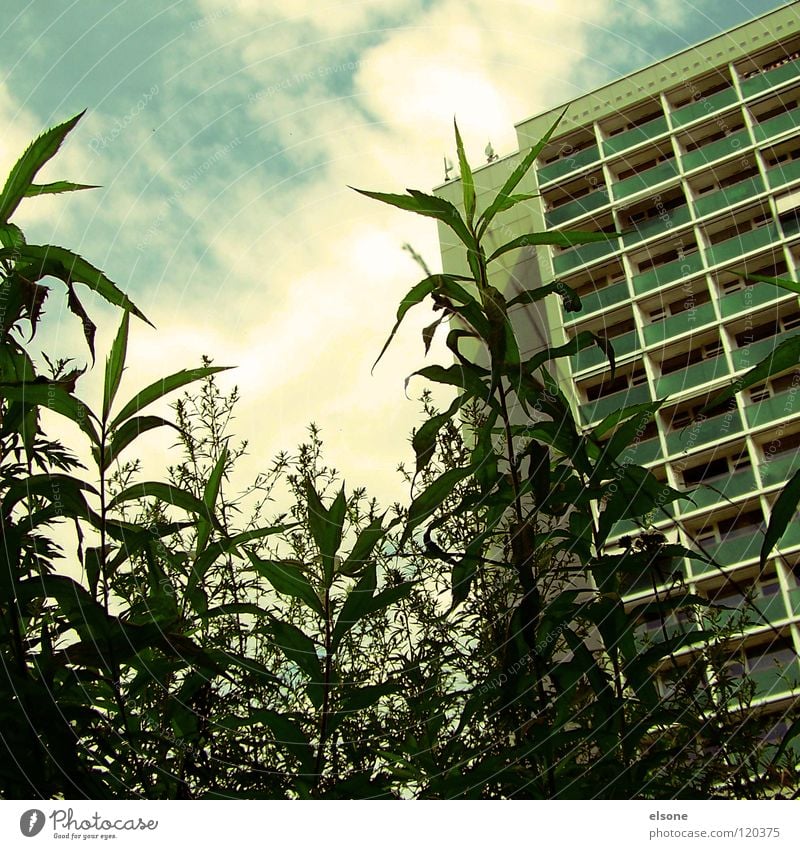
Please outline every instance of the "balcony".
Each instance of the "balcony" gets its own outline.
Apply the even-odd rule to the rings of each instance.
[[[800,61],[796,60],[784,64],[769,71],[761,73],[741,81],[742,97],[747,98],[766,91],[788,81],[800,76]]]
[[[713,304],[709,302],[646,326],[643,329],[644,338],[647,345],[667,342],[678,336],[691,331],[696,331],[706,325],[713,323],[716,319]]]
[[[737,292],[723,295],[719,302],[723,319],[744,311],[749,311],[758,306],[786,297],[789,293],[779,287],[766,283],[757,283]]]
[[[652,401],[649,386],[645,383],[606,396],[580,406],[580,414],[584,425],[601,420],[612,412],[628,406]]]
[[[656,392],[659,397],[676,394],[699,386],[730,374],[726,360],[724,356],[718,356],[711,359],[695,363],[673,373],[660,377],[656,382]]]
[[[677,166],[674,160],[668,160],[642,172],[626,178],[612,185],[612,192],[615,199],[619,200],[641,191],[647,190],[674,177],[678,174]]]
[[[800,123],[800,106],[794,109],[755,125],[754,132],[756,143],[761,143],[768,139],[786,132],[796,130]]]
[[[581,311],[565,314],[565,321],[572,322],[582,319],[586,316],[629,300],[629,292],[627,282],[623,280],[589,294],[581,296]]]
[[[694,204],[697,216],[701,217],[744,201],[756,196],[765,190],[763,180],[759,174],[713,193],[702,195],[695,200]]]
[[[699,509],[711,507],[743,495],[752,491],[756,488],[755,475],[752,468],[748,468],[698,485],[696,489],[690,492],[693,502],[682,502],[682,513],[687,514]]]
[[[684,171],[689,172],[701,166],[705,166],[732,154],[737,153],[751,144],[748,130],[744,128],[718,140],[684,154],[682,160]]]
[[[795,689],[800,685],[800,669],[797,662],[792,662],[783,667],[776,665],[771,669],[760,670],[750,673],[750,677],[755,686],[755,698],[763,698],[779,695]]]
[[[718,566],[729,567],[759,558],[763,535],[759,529],[754,528],[730,534],[721,542],[705,545],[705,555],[716,562]],[[710,574],[718,572],[716,565],[698,560],[691,560],[692,570],[695,576]]]
[[[616,237],[605,241],[600,241],[574,247],[553,257],[553,266],[556,275],[564,274],[579,267],[590,264],[619,250],[619,241]]]
[[[553,228],[567,221],[589,213],[610,203],[607,188],[601,188],[582,197],[566,203],[553,209],[545,214],[545,219],[548,227]]]
[[[783,332],[779,335],[751,343],[741,348],[732,351],[732,360],[736,370],[751,368],[768,357],[777,346],[788,339],[800,334],[800,328],[786,332]]]
[[[606,155],[616,154],[633,146],[657,137],[667,132],[668,128],[666,117],[662,115],[643,124],[609,137],[602,142]]]
[[[800,455],[794,452],[785,452],[778,454],[772,455],[771,458],[760,465],[759,470],[763,486],[768,487],[784,483],[800,468]]]
[[[790,390],[778,394],[756,405],[746,406],[746,416],[750,426],[755,427],[796,414],[800,411],[800,395],[795,391]]]
[[[702,270],[702,258],[699,250],[692,253],[687,254],[680,258],[651,269],[632,278],[633,289],[636,294],[645,294],[664,285],[681,279],[689,275]]]
[[[711,266],[727,262],[751,251],[770,245],[779,238],[777,228],[774,222],[760,227],[743,232],[706,248],[707,264]]]
[[[625,233],[623,237],[623,244],[627,246],[651,237],[662,234],[690,221],[690,213],[688,205],[683,205],[636,225],[634,229]]]
[[[659,439],[657,437],[635,443],[626,448],[619,456],[619,461],[628,465],[633,465],[642,466],[648,463],[654,462],[662,457],[661,447]]]
[[[696,421],[667,435],[667,448],[670,454],[678,454],[699,446],[718,441],[742,431],[742,422],[738,411],[732,410],[727,412],[713,416],[701,421]]]
[[[600,152],[597,144],[537,168],[537,172],[540,185],[551,182],[598,161],[600,157]]]
[[[674,126],[682,126],[697,119],[714,113],[736,102],[738,96],[732,86],[707,96],[703,96],[698,100],[674,110],[671,115]]]
[[[788,162],[776,164],[767,171],[767,178],[769,182],[770,188],[776,188],[794,181],[800,178],[800,159],[796,159]]]
[[[570,359],[573,373],[608,362],[608,358],[599,346],[594,345],[579,352]],[[614,355],[618,359],[635,351],[640,347],[636,330],[626,333],[609,340],[614,351]]]

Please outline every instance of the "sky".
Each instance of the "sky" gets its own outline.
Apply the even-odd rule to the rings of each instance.
[[[167,373],[198,365],[203,354],[236,368],[220,379],[225,388],[238,385],[242,397],[234,432],[251,443],[244,476],[267,468],[274,454],[303,442],[309,421],[320,426],[328,464],[340,470],[349,487],[364,486],[384,503],[409,500],[395,466],[413,461],[409,432],[421,423],[418,380],[404,393],[404,377],[425,364],[419,330],[431,320],[424,310],[408,321],[373,374],[370,369],[393,323],[397,304],[421,274],[402,244],[410,242],[434,269],[439,265],[435,223],[379,204],[355,193],[349,186],[399,193],[408,187],[429,191],[444,180],[443,155],[455,160],[451,121],[457,116],[469,158],[480,164],[488,141],[501,156],[516,150],[514,123],[786,3],[763,0],[650,0],[646,3],[620,0],[243,0],[4,0],[0,34],[0,168],[4,175],[35,134],[85,109],[86,114],[42,177],[102,185],[91,192],[27,200],[16,220],[31,242],[56,244],[75,249],[113,278],[157,327],[133,323],[122,396]],[[54,284],[38,348],[87,361],[79,324]],[[98,325],[98,363],[79,384],[79,394],[96,406],[101,392],[102,364],[120,315],[89,294],[84,302]],[[140,455],[157,470],[177,458],[164,437],[154,437]],[[428,361],[446,361],[446,354],[435,344]]]

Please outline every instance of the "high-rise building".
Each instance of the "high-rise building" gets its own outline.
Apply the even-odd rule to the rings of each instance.
[[[613,411],[634,404],[667,398],[654,420],[625,456],[677,489],[694,491],[693,501],[679,501],[652,518],[652,526],[673,541],[711,554],[715,564],[686,559],[680,566],[686,585],[697,595],[746,612],[745,639],[734,643],[728,663],[732,675],[748,670],[757,687],[754,704],[786,718],[800,690],[800,520],[794,519],[762,571],[758,558],[770,512],[785,483],[800,466],[800,369],[793,366],[736,395],[733,407],[706,418],[698,413],[711,395],[766,357],[780,341],[800,332],[800,304],[797,295],[767,283],[751,283],[747,273],[800,278],[800,4],[790,4],[573,100],[555,133],[517,191],[540,195],[497,218],[487,238],[490,249],[529,232],[551,229],[619,232],[622,237],[565,249],[528,248],[510,253],[492,282],[510,294],[557,278],[576,290],[583,301],[580,312],[565,312],[555,297],[538,309],[520,308],[513,318],[527,351],[563,343],[584,329],[609,338],[618,362],[613,378],[603,351],[594,347],[558,364],[558,376],[581,424],[588,428]],[[564,107],[558,107],[517,124],[519,151],[475,170],[477,197],[493,195],[532,145],[545,134]],[[440,232],[444,270],[469,274],[462,250],[443,227]],[[458,179],[437,188],[437,193],[459,205],[461,192]],[[645,582],[629,596],[631,605],[647,599],[652,590]],[[640,634],[664,630],[661,620],[642,621]],[[616,527],[614,540],[638,531],[635,522]],[[667,628],[695,627],[676,618]]]

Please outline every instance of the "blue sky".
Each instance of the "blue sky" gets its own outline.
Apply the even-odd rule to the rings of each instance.
[[[199,361],[201,353],[237,367],[234,378],[244,395],[237,432],[251,440],[253,469],[265,466],[275,451],[293,448],[312,419],[322,427],[330,462],[343,470],[349,485],[366,484],[385,499],[403,496],[395,464],[409,458],[408,433],[418,421],[418,405],[403,396],[403,378],[423,363],[419,331],[427,316],[410,323],[373,376],[369,369],[393,320],[397,302],[417,278],[417,269],[400,247],[408,240],[435,266],[438,250],[434,225],[376,205],[348,190],[347,185],[392,191],[441,183],[443,154],[452,158],[452,115],[457,114],[469,154],[478,162],[489,138],[500,155],[514,150],[514,122],[783,4],[726,0],[626,2],[619,0],[395,0],[335,2],[304,0],[177,0],[173,2],[98,0],[59,2],[5,0],[0,28],[2,136],[0,162],[5,170],[38,131],[86,108],[87,114],[45,176],[103,184],[94,193],[29,201],[20,219],[31,241],[48,241],[78,249],[115,278],[159,328],[135,327],[129,387]],[[70,351],[84,361],[79,329],[58,295],[49,304],[47,348]],[[116,321],[112,311],[86,299],[109,331],[99,335],[101,352]],[[97,391],[97,373],[84,384],[87,398]],[[167,446],[154,443],[154,461]]]

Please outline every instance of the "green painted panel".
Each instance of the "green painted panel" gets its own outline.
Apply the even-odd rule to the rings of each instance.
[[[627,284],[624,280],[601,289],[593,293],[581,297],[582,307],[580,311],[566,314],[565,321],[576,321],[602,309],[613,306],[629,299],[629,292]]]
[[[706,97],[703,97],[672,112],[672,121],[675,126],[681,126],[702,117],[713,113],[737,101],[737,95],[733,87],[729,87]]]
[[[767,171],[767,178],[771,188],[779,187],[795,180],[800,179],[800,158],[789,162],[781,163],[773,167]]]
[[[688,205],[683,205],[652,219],[643,222],[623,235],[623,242],[626,246],[636,243],[652,236],[664,233],[688,222],[691,218]]]
[[[757,283],[737,292],[723,295],[719,303],[723,317],[731,316],[743,311],[750,311],[753,307],[768,303],[786,296],[786,291],[766,283]]]
[[[619,240],[615,238],[607,240],[574,247],[553,257],[554,270],[557,275],[595,261],[619,250]]]
[[[713,304],[709,302],[694,308],[688,309],[676,315],[643,327],[645,342],[649,345],[668,341],[688,331],[695,331],[700,328],[715,321],[715,316]]]
[[[607,205],[609,201],[609,196],[606,188],[602,188],[587,195],[564,204],[546,213],[545,218],[548,227],[551,228],[559,225],[566,221],[588,213]]]
[[[780,335],[754,342],[732,351],[732,358],[735,369],[744,369],[752,367],[768,357],[777,345],[792,337],[800,335],[800,328],[780,333]]]
[[[648,384],[642,384],[612,394],[583,405],[580,408],[581,419],[586,424],[602,419],[609,414],[614,411],[631,405],[653,401]]]
[[[800,396],[797,392],[787,391],[778,394],[768,399],[746,407],[746,416],[750,425],[754,427],[770,422],[774,420],[796,414],[800,409]]]
[[[574,372],[608,362],[606,355],[599,346],[595,345],[579,352],[571,358],[572,370]],[[638,336],[636,330],[634,330],[610,340],[614,353],[617,358],[631,353],[639,348]]]
[[[571,154],[551,163],[539,167],[537,171],[540,184],[549,183],[601,159],[598,145],[594,145],[578,152]]]
[[[659,397],[675,394],[706,383],[720,377],[727,376],[729,372],[725,356],[718,356],[713,359],[695,363],[682,370],[660,377],[656,382],[657,387],[656,392]]]
[[[774,117],[756,125],[753,129],[757,144],[787,131],[794,130],[800,125],[800,106],[788,112]]]
[[[658,288],[663,285],[672,282],[699,271],[702,269],[702,258],[699,250],[695,252],[645,272],[632,278],[633,289],[636,294],[643,294]]]
[[[678,454],[695,447],[719,440],[731,435],[738,433],[742,430],[742,423],[738,411],[732,410],[691,424],[667,435],[667,448],[671,454]]]
[[[735,473],[710,481],[705,485],[698,485],[691,493],[693,502],[682,502],[682,513],[689,513],[695,510],[720,504],[752,491],[756,488],[755,475],[753,469],[743,469]]]
[[[666,117],[660,116],[649,122],[614,135],[604,140],[602,144],[606,155],[614,154],[627,149],[642,142],[648,141],[667,132],[668,128]]]
[[[697,198],[694,202],[696,213],[700,217],[749,199],[765,190],[764,182],[759,174],[713,193],[707,194]]]
[[[682,160],[684,171],[690,171],[700,166],[709,164],[748,147],[751,143],[748,130],[744,128],[725,137],[683,155]]]
[[[612,191],[615,198],[619,199],[627,197],[637,192],[649,189],[677,175],[677,166],[674,160],[668,160],[637,174],[633,175],[612,185]]]
[[[745,231],[705,249],[709,266],[728,261],[756,249],[769,245],[778,239],[778,232],[775,224],[771,223],[753,230]]]
[[[800,454],[793,452],[786,452],[786,453],[771,455],[771,459],[767,460],[759,466],[759,470],[762,482],[764,486],[770,486],[783,483],[789,479],[800,467]]]
[[[741,82],[742,96],[746,98],[765,91],[800,75],[800,61],[794,60],[772,70],[758,74]]]

